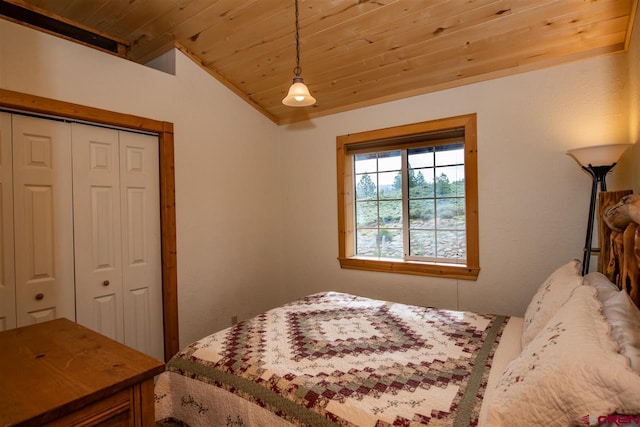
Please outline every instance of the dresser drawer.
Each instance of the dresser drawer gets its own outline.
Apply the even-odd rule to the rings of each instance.
[[[132,426],[135,424],[133,418],[134,413],[133,406],[132,391],[129,389],[120,392],[78,410],[55,420],[45,425],[53,427],[74,426]]]

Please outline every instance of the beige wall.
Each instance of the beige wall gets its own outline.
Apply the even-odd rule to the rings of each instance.
[[[628,89],[630,94],[629,101],[629,141],[635,144],[632,149],[633,162],[632,173],[633,188],[636,193],[640,193],[640,144],[637,143],[640,141],[640,8],[637,9],[635,23],[628,52],[629,72],[629,85]]]
[[[596,144],[628,141],[628,74],[626,54],[618,54],[467,86],[339,114],[287,127],[282,132],[284,199],[284,254],[286,261],[285,281],[296,296],[328,289],[411,303],[478,311],[522,315],[530,298],[544,278],[556,267],[574,258],[582,258],[591,180],[566,153],[567,149]],[[335,137],[339,135],[456,115],[478,113],[480,269],[478,282],[345,270],[340,269],[337,260],[336,168]],[[608,178],[609,189],[629,186],[627,159]]]
[[[637,140],[638,108],[631,118],[628,105],[638,105],[638,94],[629,96],[629,83],[638,88],[638,58],[628,61],[627,54],[613,55],[398,101],[278,128],[178,52],[173,76],[0,20],[0,87],[175,123],[179,304],[181,345],[229,325],[231,316],[237,314],[241,320],[280,303],[308,293],[331,289],[411,303],[521,315],[533,291],[555,266],[581,255],[586,221],[590,180],[565,153],[569,148],[628,139],[630,122],[636,124],[635,133]],[[477,282],[342,270],[337,264],[335,137],[342,134],[462,114],[478,112],[481,273]],[[629,185],[631,159],[624,159],[608,180],[610,189]],[[637,30],[633,44],[638,49]]]
[[[180,338],[183,345],[214,330],[228,326],[232,315],[246,318],[284,300],[279,275],[281,231],[278,128],[181,54],[176,54],[176,76],[167,74],[4,21],[0,19],[0,87],[76,103],[173,122],[175,126],[175,159]]]

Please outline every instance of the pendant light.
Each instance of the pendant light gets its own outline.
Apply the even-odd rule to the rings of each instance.
[[[298,0],[295,0],[295,26],[296,48],[296,66],[293,71],[295,75],[293,79],[293,82],[286,97],[281,101],[285,105],[295,107],[302,107],[315,104],[316,100],[311,95],[301,76],[302,71],[299,64],[300,63],[299,32],[299,23]]]

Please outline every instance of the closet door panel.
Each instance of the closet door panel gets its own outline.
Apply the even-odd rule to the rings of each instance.
[[[11,114],[0,112],[0,331],[2,331],[16,327],[15,281],[14,262],[13,206],[12,150]]]
[[[49,307],[51,308],[46,308],[38,310],[38,309],[27,312],[28,319],[27,324],[33,324],[53,320],[57,318],[56,311],[55,307]]]
[[[17,326],[22,326],[60,317],[75,319],[73,257],[73,235],[70,125],[57,121],[14,115],[12,119],[13,161],[13,173],[16,298]]]
[[[25,239],[23,243],[27,255],[25,268],[27,272],[27,276],[33,283],[47,281],[55,276],[55,262],[54,253],[55,237],[53,205],[54,201],[53,188],[49,186],[37,185],[26,185],[22,187],[23,193],[25,223],[24,227]]]
[[[116,250],[120,242],[114,230],[117,219],[114,216],[114,209],[115,199],[119,196],[114,194],[114,188],[105,186],[93,186],[89,187],[90,195],[91,210],[87,213],[91,215],[91,233],[90,240],[92,243],[92,263],[93,271],[101,269],[115,271],[118,267],[118,263],[116,259]]]
[[[77,322],[120,342],[124,342],[122,275],[122,262],[120,209],[119,154],[118,131],[114,130],[78,124],[73,124],[73,164],[75,235],[74,241],[76,262],[76,300]]]
[[[120,298],[115,294],[106,294],[104,295],[95,297],[92,301],[93,320],[92,324],[94,329],[104,335],[112,338],[120,335],[122,326],[119,317],[120,310],[117,309],[120,304]]]
[[[127,132],[120,132],[120,168],[122,203],[123,273],[125,324],[125,343],[163,361],[162,283],[161,270],[160,238],[158,142],[157,137]]]

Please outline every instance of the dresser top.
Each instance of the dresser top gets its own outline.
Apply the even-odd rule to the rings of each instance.
[[[164,369],[163,363],[138,351],[119,343],[67,319],[61,318],[43,323],[0,332],[0,426],[13,425],[43,415],[55,417],[74,410],[161,373]]]

